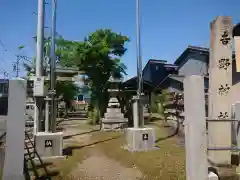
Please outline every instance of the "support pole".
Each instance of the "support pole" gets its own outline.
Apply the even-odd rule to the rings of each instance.
[[[139,118],[138,113],[139,115],[138,110],[139,110],[138,107],[138,101],[137,101],[134,99],[132,103],[132,109],[133,113],[132,111],[133,115],[133,124],[134,128],[139,128]]]
[[[56,10],[57,0],[52,0],[52,21],[51,38],[51,59],[50,64],[51,62],[50,71],[50,80],[51,98],[51,107],[50,111],[51,117],[51,129],[53,133],[56,131],[56,103],[55,99],[56,89],[55,91],[56,83],[56,73],[55,75],[56,65],[55,49],[55,45],[56,27]]]
[[[184,82],[184,98],[185,120],[184,128],[185,130],[185,140],[186,162],[186,174],[187,180],[208,180],[208,174],[207,151],[207,142],[206,127],[205,106],[204,83],[204,77],[192,75],[194,76],[185,77]],[[198,103],[192,103],[196,101]]]
[[[47,96],[45,107],[45,132],[49,132],[49,100]]]
[[[137,72],[138,82],[137,97],[138,111],[137,113],[139,121],[139,126],[142,127],[144,126],[144,121],[142,107],[141,97],[142,95],[142,66],[141,49],[140,32],[140,0],[136,0],[136,41],[137,59]]]
[[[43,62],[44,54],[44,31],[45,5],[45,0],[38,0],[38,16],[37,35],[37,40],[36,59],[36,77],[42,77]],[[39,130],[40,118],[42,106],[41,98],[37,97],[35,97],[35,103],[34,122],[34,132],[35,136],[36,134]]]

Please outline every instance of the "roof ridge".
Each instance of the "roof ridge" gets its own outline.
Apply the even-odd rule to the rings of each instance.
[[[200,50],[209,51],[209,48],[199,46],[195,46],[189,45],[188,48],[193,49]]]

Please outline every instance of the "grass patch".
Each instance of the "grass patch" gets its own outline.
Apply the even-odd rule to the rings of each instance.
[[[107,141],[99,144],[96,146],[103,151],[105,155],[111,158],[116,160],[123,165],[130,168],[135,166],[139,168],[146,176],[141,179],[145,180],[149,179],[154,180],[152,179],[175,180],[186,180],[185,173],[185,156],[184,147],[175,144],[178,139],[174,137],[161,141],[157,144],[161,149],[147,152],[138,152],[132,153],[125,150],[120,147],[125,144],[124,136],[117,139],[111,141]],[[108,139],[115,137],[117,137],[121,134],[117,132],[103,132],[101,133],[97,133],[92,136],[95,141],[99,140]],[[156,138],[161,138],[169,136],[169,132],[165,129],[161,128],[157,128],[156,133]]]
[[[136,167],[145,175],[140,180],[152,180],[156,179],[171,180],[185,180],[185,158],[184,147],[179,144],[179,137],[174,137],[165,139],[163,138],[170,135],[169,129],[161,125],[161,122],[156,129],[156,137],[164,140],[159,141],[157,144],[160,148],[157,150],[146,152],[142,152],[132,153],[125,150],[121,147],[125,144],[124,134],[120,132],[101,132],[101,131],[93,133],[90,139],[90,142],[86,143],[89,145],[94,144],[94,147],[89,148],[88,146],[80,147],[84,144],[74,143],[67,146],[74,147],[72,156],[70,156],[65,160],[58,160],[54,161],[54,169],[58,169],[61,175],[52,179],[55,180],[67,180],[73,179],[67,176],[77,165],[90,156],[92,151],[97,150],[102,152],[108,157],[117,161],[122,165],[130,168]],[[84,128],[89,128],[89,125],[84,125]],[[95,126],[91,126],[91,129],[95,129]],[[79,126],[79,128],[83,128],[83,126]]]
[[[59,176],[54,177],[51,179],[56,180],[65,180],[72,179],[68,176],[72,170],[80,163],[88,157],[90,156],[89,149],[90,148],[78,148],[80,149],[75,149],[72,151],[72,155],[68,156],[63,160],[55,160],[53,161],[54,165],[53,164],[52,168],[57,169],[58,169],[60,173]],[[69,147],[77,147],[82,146],[78,143],[68,144]]]

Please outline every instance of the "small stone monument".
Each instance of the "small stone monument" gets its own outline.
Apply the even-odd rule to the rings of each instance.
[[[104,114],[104,118],[102,120],[102,130],[113,130],[122,129],[124,126],[128,121],[128,119],[123,117],[125,116],[123,114],[121,111],[120,104],[117,98],[117,97],[119,94],[119,86],[121,82],[121,79],[115,79],[111,76],[109,80],[109,87],[108,91],[110,95],[110,98],[108,104],[107,112]]]

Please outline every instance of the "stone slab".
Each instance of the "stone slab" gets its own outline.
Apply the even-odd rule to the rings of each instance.
[[[110,97],[109,103],[111,103],[120,102],[116,99],[118,98],[113,97],[111,99]]]
[[[104,116],[106,118],[124,118],[124,115],[121,113],[105,113]]]
[[[112,113],[110,112],[115,113],[121,113],[121,108],[107,108],[107,113]]]
[[[128,122],[128,119],[126,118],[103,118],[102,121],[104,123],[121,123]]]
[[[155,142],[156,138],[155,136],[155,132],[153,128],[129,128],[127,129],[126,138],[127,144],[124,148],[128,150],[129,151],[133,152],[138,151],[147,151],[157,149],[155,146]]]
[[[38,132],[36,135],[35,139],[36,145],[36,149],[39,155],[44,158],[46,157],[57,156],[62,156],[63,142],[63,132],[54,133],[42,132]]]
[[[120,103],[116,102],[109,102],[108,105],[108,107],[115,106],[120,106]]]

